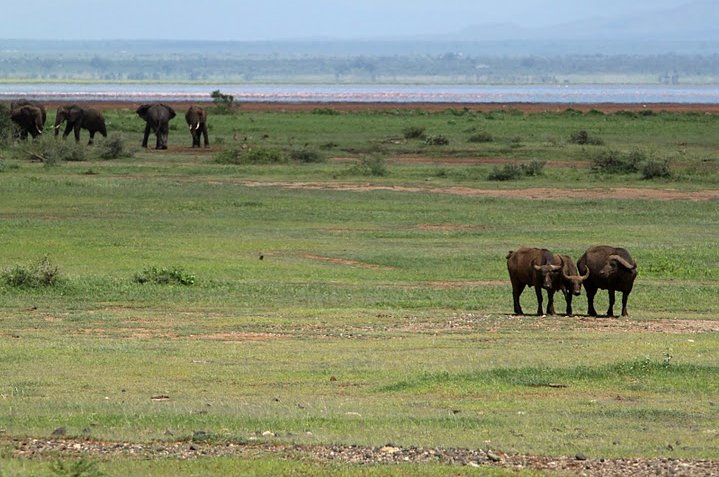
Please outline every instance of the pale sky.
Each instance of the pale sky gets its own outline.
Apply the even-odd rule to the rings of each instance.
[[[2,9],[3,22],[0,37],[8,39],[159,39],[238,40],[243,41],[312,38],[355,39],[379,37],[386,38],[418,35],[452,33],[469,26],[487,23],[514,23],[523,27],[547,26],[594,17],[610,18],[618,15],[680,6],[692,0],[509,0],[505,1],[467,0],[316,0],[309,1],[281,0],[248,1],[244,0],[136,0],[79,2],[51,0],[5,0]]]

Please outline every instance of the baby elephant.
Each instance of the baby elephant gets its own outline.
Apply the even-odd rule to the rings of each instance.
[[[94,136],[97,131],[104,137],[108,137],[104,117],[100,112],[94,109],[83,109],[76,105],[61,106],[57,109],[54,127],[56,137],[58,134],[63,122],[67,122],[63,135],[64,140],[73,129],[76,142],[80,141],[80,129],[87,129],[90,135],[88,144],[92,145],[94,141]]]
[[[203,108],[192,105],[186,113],[185,118],[189,128],[192,138],[192,147],[200,147],[201,133],[204,140],[204,147],[209,147],[207,123],[207,113]]]

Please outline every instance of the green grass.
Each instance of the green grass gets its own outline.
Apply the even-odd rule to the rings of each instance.
[[[224,148],[246,142],[284,151],[333,143],[326,163],[239,166],[216,163],[211,152],[141,152],[134,158],[61,163],[51,168],[25,160],[15,145],[1,152],[5,165],[0,174],[0,270],[49,258],[60,274],[56,285],[37,289],[0,284],[0,439],[46,436],[63,425],[71,436],[134,442],[187,439],[201,429],[215,442],[245,442],[259,431],[271,430],[281,436],[264,440],[296,443],[488,448],[528,454],[716,458],[718,335],[704,331],[719,323],[719,269],[717,201],[584,198],[580,192],[611,187],[699,190],[716,188],[719,144],[716,116],[660,113],[645,115],[479,113],[456,111],[434,114],[400,111],[393,113],[250,113],[210,118],[211,136],[225,138]],[[639,265],[639,276],[629,302],[631,320],[513,317],[505,261],[507,251],[523,245],[541,246],[578,258],[587,247],[600,242],[628,248]],[[193,475],[212,472],[317,475],[367,475],[364,469],[262,455],[247,463],[217,457],[192,461],[100,461],[105,474]],[[571,133],[582,128],[603,139],[607,147],[629,151],[638,147],[669,161],[676,174],[670,179],[644,181],[637,174],[603,175],[591,173],[589,148],[567,144]],[[444,157],[501,157],[509,161],[549,160],[542,175],[500,184],[485,179],[493,166],[439,161]],[[575,198],[471,197],[442,191],[457,186],[487,189],[542,187],[579,190]],[[330,158],[359,160],[367,154],[387,157],[387,176],[352,176],[348,163]],[[127,142],[140,141],[143,126],[130,110],[106,114]],[[47,462],[10,459],[2,452],[0,475],[45,475]],[[455,475],[456,469],[437,466],[377,467],[368,475]],[[151,269],[181,271],[193,284],[137,283],[134,277]],[[297,181],[325,184],[373,184],[416,189],[359,191],[287,187]],[[409,126],[425,127],[428,135],[449,137],[449,146],[426,146],[420,141],[393,141]],[[493,134],[493,143],[467,143],[471,128]],[[170,144],[190,140],[177,119]],[[532,289],[521,297],[525,311],[535,308]],[[598,311],[607,309],[607,292],[597,294]],[[587,311],[583,295],[573,305],[577,313]],[[437,165],[410,159],[419,156],[438,159]],[[654,326],[670,326],[670,332],[656,332]]]

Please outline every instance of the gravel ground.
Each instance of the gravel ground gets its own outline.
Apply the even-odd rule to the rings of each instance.
[[[321,462],[343,462],[356,465],[419,463],[440,463],[459,466],[546,470],[572,475],[593,476],[719,476],[719,460],[685,460],[665,458],[637,459],[593,459],[581,454],[568,457],[550,457],[509,454],[498,451],[485,450],[400,447],[389,444],[382,447],[301,445],[263,443],[240,444],[236,443],[216,444],[182,441],[176,442],[143,444],[72,439],[2,439],[0,444],[14,448],[13,456],[17,458],[40,459],[60,456],[68,458],[84,456],[101,460],[115,457],[153,459],[161,458],[190,459],[205,457],[236,456],[247,458],[271,453],[290,458],[308,458]]]

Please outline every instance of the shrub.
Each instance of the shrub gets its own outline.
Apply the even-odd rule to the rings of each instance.
[[[632,173],[638,171],[639,162],[643,156],[640,152],[630,153],[627,157],[623,157],[618,151],[608,149],[594,153],[591,160],[592,162],[591,168],[594,172],[613,173]]]
[[[570,136],[570,143],[581,145],[601,145],[604,143],[602,139],[596,137],[590,136],[586,130],[582,130],[574,132]]]
[[[166,285],[175,284],[188,286],[195,284],[196,276],[186,272],[181,267],[161,268],[153,266],[143,268],[143,271],[135,275],[133,281],[141,284],[150,283]]]
[[[495,166],[488,176],[488,180],[495,181],[501,181],[518,180],[524,174],[520,166],[513,164],[505,164],[502,168]]]
[[[62,141],[52,137],[44,137],[34,140],[22,145],[19,149],[21,157],[28,160],[41,162],[47,166],[51,166],[63,161],[82,161],[86,160],[85,152],[86,148],[81,144],[76,143],[73,141]]]
[[[312,114],[325,115],[332,115],[332,116],[341,114],[338,110],[328,107],[324,107],[326,108],[317,108],[313,109]]]
[[[468,138],[468,142],[473,143],[486,143],[494,141],[494,137],[488,132],[481,131],[472,135]]]
[[[650,159],[642,162],[640,165],[640,170],[642,179],[648,180],[656,178],[667,178],[671,177],[671,173],[668,162],[667,160],[662,161]]]
[[[218,114],[229,114],[233,113],[235,108],[234,99],[233,95],[224,94],[219,90],[215,90],[211,92],[211,97],[215,106],[214,112]]]
[[[20,288],[35,288],[53,286],[57,284],[60,277],[59,268],[51,262],[47,256],[46,256],[36,262],[26,265],[17,265],[2,272],[2,281],[8,286]]]
[[[98,152],[99,157],[106,160],[115,159],[126,157],[134,157],[135,151],[128,148],[124,140],[120,134],[111,135],[107,140],[105,140],[99,145]]]
[[[350,174],[366,176],[385,176],[388,172],[385,159],[382,156],[374,155],[372,156],[364,156],[349,169]]]
[[[66,463],[61,460],[56,460],[48,466],[53,475],[60,477],[103,477],[105,474],[101,471],[96,463],[92,461],[87,460],[83,457],[78,460]]]
[[[222,164],[235,164],[239,165],[258,164],[287,163],[287,159],[279,150],[267,148],[253,148],[235,147],[226,149],[215,156],[215,161]]]
[[[305,163],[318,163],[325,162],[325,157],[320,153],[316,151],[307,149],[300,149],[298,150],[292,150],[289,154],[290,160]]]
[[[12,122],[9,108],[4,104],[0,104],[0,146],[7,145],[12,142],[12,138],[16,135],[16,126],[14,122]]]
[[[412,126],[404,129],[403,131],[403,135],[405,139],[421,139],[425,137],[425,127],[416,126]]]
[[[535,159],[528,163],[524,163],[520,165],[520,167],[524,175],[529,176],[538,176],[543,174],[543,170],[546,163],[546,161],[537,160]]]
[[[436,136],[430,136],[425,139],[425,144],[430,145],[448,145],[449,143],[449,139],[442,135],[438,135]]]

